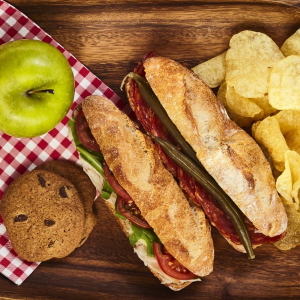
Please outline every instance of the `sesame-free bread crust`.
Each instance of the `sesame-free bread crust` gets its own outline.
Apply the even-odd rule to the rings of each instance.
[[[185,267],[198,276],[205,276],[212,272],[214,252],[210,228],[203,211],[195,213],[182,191],[171,174],[166,170],[155,151],[151,139],[140,132],[132,121],[109,100],[101,96],[89,96],[83,101],[82,108],[92,133],[100,147],[108,166],[120,184],[129,194],[133,199],[143,215],[169,252]]]
[[[153,57],[146,60],[144,64],[147,80],[171,119],[175,124],[183,136],[195,151],[199,160],[220,186],[231,198],[259,231],[268,236],[276,236],[285,231],[287,226],[287,216],[283,205],[277,193],[270,166],[258,144],[243,130],[230,120],[224,108],[208,86],[194,73],[180,64],[170,59],[163,57]]]

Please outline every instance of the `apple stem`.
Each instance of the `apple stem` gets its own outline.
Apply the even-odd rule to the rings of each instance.
[[[54,94],[54,90],[52,89],[46,89],[42,90],[31,90],[27,91],[27,94],[30,95],[37,93],[49,93]]]

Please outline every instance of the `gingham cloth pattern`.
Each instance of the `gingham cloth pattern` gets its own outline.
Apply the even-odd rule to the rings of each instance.
[[[67,124],[70,117],[75,106],[79,103],[86,97],[91,94],[104,95],[115,103],[119,108],[127,110],[124,102],[116,94],[66,50],[36,24],[25,15],[14,7],[4,1],[0,1],[0,45],[7,42],[20,39],[34,39],[43,41],[51,44],[60,50],[68,60],[72,68],[75,79],[75,93],[74,102],[70,111],[60,124],[57,125],[54,129],[40,137],[22,139],[12,137],[0,132],[0,199],[10,183],[21,174],[32,169],[41,163],[48,160],[65,159],[78,162],[78,156],[75,148],[67,138],[68,130]],[[19,286],[36,268],[40,264],[27,262],[18,257],[12,248],[5,229],[2,218],[0,216],[0,272],[11,280]]]

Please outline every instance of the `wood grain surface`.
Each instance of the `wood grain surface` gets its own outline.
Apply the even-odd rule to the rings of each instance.
[[[300,1],[132,1],[54,0],[50,1],[26,0],[12,0],[9,2],[23,12],[47,32],[118,94],[125,99],[119,87],[123,78],[143,55],[152,50],[163,56],[167,56],[191,67],[224,51],[228,46],[229,39],[233,34],[245,29],[257,30],[266,33],[279,45],[300,27]],[[249,261],[245,255],[236,251],[212,228],[215,247],[214,272],[200,282],[193,284],[179,292],[174,292],[161,285],[137,257],[115,219],[108,211],[102,202],[97,200],[98,222],[88,241],[80,248],[64,259],[55,259],[42,263],[19,288],[1,274],[0,279],[0,299],[166,299],[300,299],[300,248],[283,252],[270,245],[261,247],[256,250],[256,259]]]

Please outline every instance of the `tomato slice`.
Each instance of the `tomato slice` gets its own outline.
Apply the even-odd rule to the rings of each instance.
[[[87,121],[82,110],[79,110],[77,115],[75,119],[76,129],[77,134],[80,141],[84,146],[94,151],[100,152],[100,148],[92,134],[87,122]]]
[[[163,271],[164,272],[171,277],[180,280],[190,280],[199,277],[191,272],[175,259],[166,249],[162,244],[155,242],[154,241],[153,246],[154,253],[159,265]]]
[[[148,223],[142,216],[140,211],[133,200],[127,200],[121,197],[117,197],[117,208],[118,212],[128,219],[130,221],[138,226],[142,228],[148,229],[152,228],[151,227]]]
[[[131,196],[121,187],[111,171],[110,170],[105,162],[103,164],[103,169],[105,177],[113,189],[116,193],[118,195],[126,200],[132,200]]]

